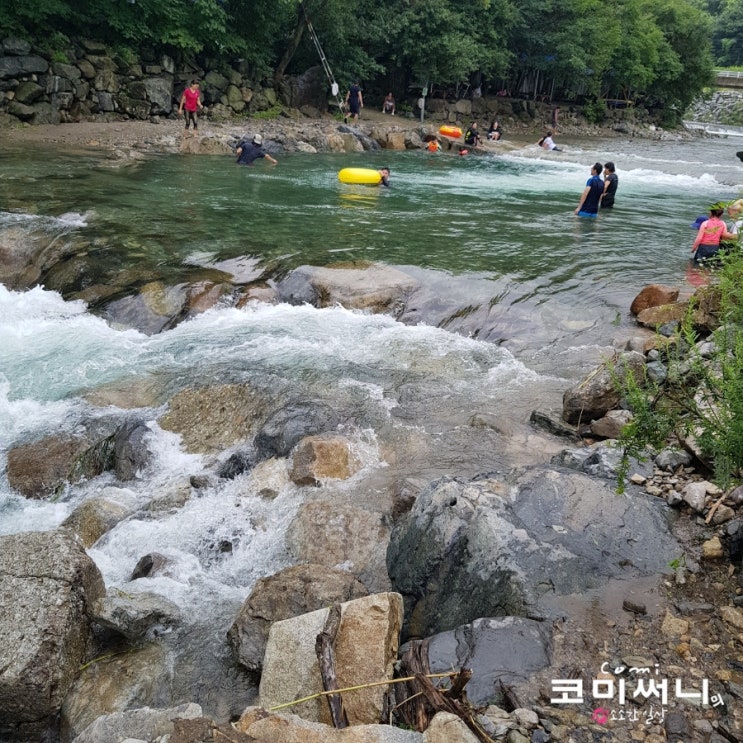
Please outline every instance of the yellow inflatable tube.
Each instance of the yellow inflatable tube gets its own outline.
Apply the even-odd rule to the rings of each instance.
[[[341,182],[349,184],[356,184],[377,185],[381,182],[382,178],[378,170],[366,168],[357,168],[354,167],[341,169],[338,173],[338,178]]]

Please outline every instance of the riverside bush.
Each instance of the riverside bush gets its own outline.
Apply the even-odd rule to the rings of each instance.
[[[723,488],[728,488],[743,477],[743,253],[736,250],[724,257],[706,290],[705,303],[715,308],[719,324],[711,334],[701,331],[696,321],[700,301],[692,301],[678,331],[677,343],[666,344],[663,359],[668,371],[666,379],[655,383],[645,374],[639,377],[628,370],[615,369],[615,381],[634,418],[623,430],[619,440],[624,453],[619,475],[619,490],[623,489],[631,457],[647,458],[649,450],[657,449],[674,440],[691,449],[712,472],[714,480]],[[703,355],[700,340],[709,340]]]

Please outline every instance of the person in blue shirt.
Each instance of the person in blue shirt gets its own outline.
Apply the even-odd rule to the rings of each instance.
[[[604,185],[600,177],[603,167],[601,163],[595,163],[591,169],[591,176],[587,181],[578,206],[573,213],[581,217],[596,218],[598,211],[600,202],[604,189]]]

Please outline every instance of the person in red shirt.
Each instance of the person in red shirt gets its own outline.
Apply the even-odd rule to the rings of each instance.
[[[691,251],[694,255],[694,264],[713,258],[720,251],[720,240],[732,240],[736,237],[727,231],[727,227],[721,218],[725,209],[717,205],[713,205],[709,211],[710,218],[699,223],[698,232]]]
[[[192,122],[194,131],[193,136],[195,136],[198,127],[197,110],[204,110],[200,98],[199,82],[196,80],[192,80],[189,86],[184,91],[181,97],[178,112],[183,113],[185,120],[185,136],[189,136],[188,131]]]

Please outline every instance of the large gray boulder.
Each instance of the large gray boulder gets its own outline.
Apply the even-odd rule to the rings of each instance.
[[[327,307],[339,304],[349,309],[361,309],[377,313],[399,314],[404,307],[405,301],[419,285],[418,281],[399,270],[391,267],[372,264],[353,267],[341,266],[333,267],[300,266],[278,284],[279,299],[295,304],[308,303],[318,307]]]
[[[320,565],[304,564],[287,568],[271,576],[259,579],[243,605],[228,633],[228,638],[236,653],[239,662],[249,670],[256,671],[261,669],[270,627],[273,623],[367,595],[368,591],[350,572]]]
[[[85,658],[91,636],[88,607],[106,593],[102,576],[81,545],[64,532],[34,532],[17,534],[0,538],[0,706],[2,723],[8,724],[33,722],[49,718],[57,713]],[[4,730],[0,724],[0,739]]]
[[[661,572],[682,552],[669,532],[664,506],[646,495],[618,495],[607,484],[584,475],[539,466],[525,471],[511,483],[491,478],[466,483],[444,478],[419,495],[410,513],[393,529],[386,560],[393,589],[403,594],[407,606],[403,637],[425,637],[483,617],[512,616],[544,616],[550,612],[545,608],[547,597],[579,593],[603,584],[612,577],[624,578]]]

